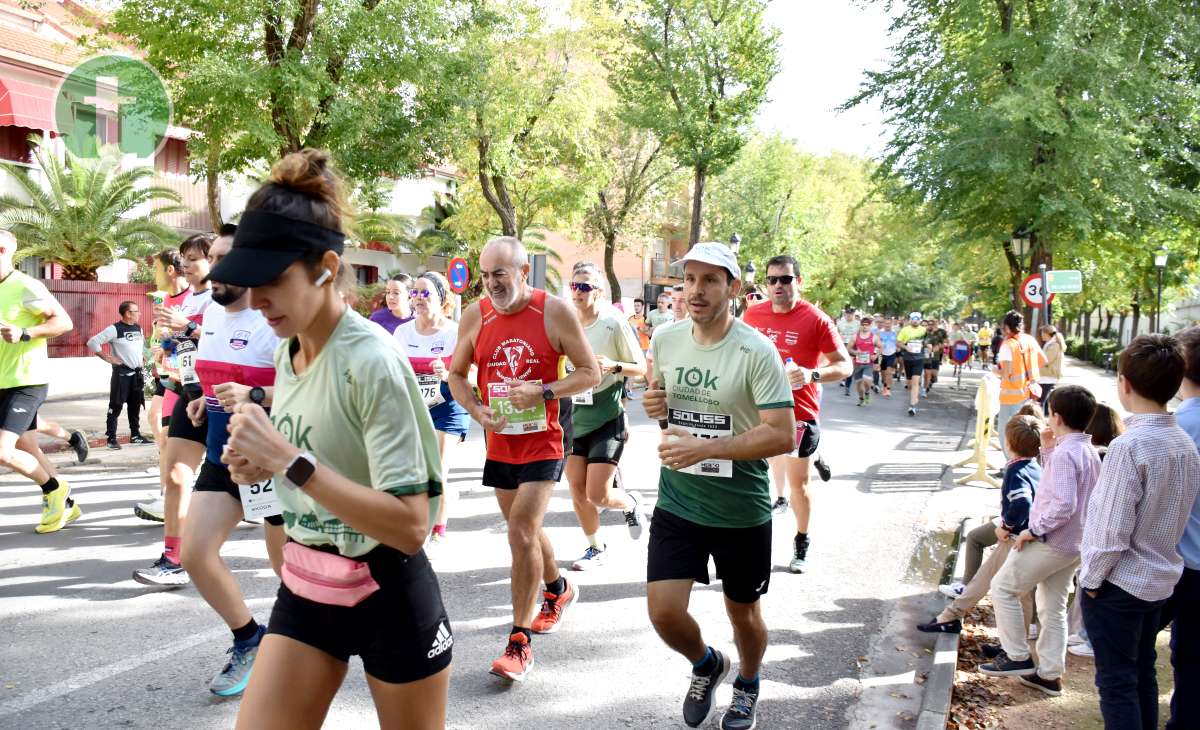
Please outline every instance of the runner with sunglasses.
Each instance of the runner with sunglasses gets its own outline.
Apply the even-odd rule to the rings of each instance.
[[[850,356],[832,319],[818,308],[800,297],[802,281],[795,258],[781,254],[769,260],[767,266],[767,282],[770,301],[749,307],[743,321],[765,335],[775,346],[785,363],[793,394],[795,422],[795,454],[772,457],[772,470],[778,468],[786,474],[797,528],[789,570],[794,573],[804,572],[810,543],[808,534],[811,515],[811,500],[809,492],[810,460],[816,453],[820,442],[819,416],[821,382],[834,382],[849,377],[852,371]],[[821,478],[827,480],[827,466]]]
[[[231,419],[225,460],[236,484],[252,484],[273,476],[286,534],[281,584],[238,715],[238,729],[320,727],[345,677],[350,656],[360,655],[381,727],[444,728],[453,638],[435,574],[422,548],[441,487],[441,471],[433,426],[408,360],[387,332],[347,307],[336,285],[345,239],[342,189],[323,152],[304,150],[287,156],[273,167],[270,180],[250,197],[230,252],[213,270],[213,278],[250,289],[250,302],[283,341],[275,352],[276,377],[270,418],[258,404],[239,404]]]
[[[604,276],[595,265],[588,263],[575,268],[570,286],[575,309],[602,376],[599,385],[572,397],[572,419],[573,439],[565,469],[576,515],[588,541],[584,555],[572,564],[572,570],[583,571],[603,566],[608,556],[607,545],[599,540],[600,509],[617,509],[622,511],[632,539],[639,539],[649,519],[640,495],[613,485],[628,433],[622,397],[623,377],[636,377],[646,374],[646,362],[632,330],[613,307],[602,307]]]
[[[515,237],[492,238],[480,253],[480,269],[486,297],[467,309],[460,323],[460,335],[449,378],[451,392],[488,434],[482,484],[493,488],[507,525],[512,562],[511,581],[513,620],[503,655],[492,663],[491,673],[511,681],[522,681],[534,663],[530,636],[557,632],[565,611],[578,599],[578,589],[561,574],[542,524],[554,485],[561,476],[570,437],[570,397],[595,387],[601,381],[595,358],[571,305],[529,285],[530,264],[524,245]],[[535,607],[539,577],[546,584],[540,613]],[[574,364],[575,370],[563,377],[559,363],[564,355]],[[477,367],[478,397],[467,378],[473,363]]]
[[[394,332],[394,337],[408,356],[436,430],[437,444],[442,463],[444,491],[435,516],[430,541],[435,546],[446,537],[447,517],[454,491],[445,478],[449,444],[464,442],[469,426],[469,414],[454,398],[446,381],[449,363],[457,344],[458,323],[449,318],[455,306],[445,277],[436,272],[426,272],[415,279],[410,290],[411,308],[414,318],[398,326]]]

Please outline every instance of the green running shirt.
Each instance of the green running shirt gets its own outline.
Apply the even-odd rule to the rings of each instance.
[[[622,402],[624,375],[610,373],[604,375],[599,384],[589,391],[573,397],[572,419],[573,435],[577,437],[586,435],[620,415],[623,410]],[[595,355],[626,363],[643,363],[644,359],[636,334],[620,311],[605,306],[592,324],[584,327],[584,333]]]
[[[428,492],[431,523],[442,491],[440,458],[433,424],[406,354],[384,329],[348,309],[339,321],[325,347],[302,375],[295,375],[289,351],[294,338],[281,342],[275,354],[276,377],[271,419],[277,429],[296,447],[313,453],[319,463],[358,484],[399,496]],[[275,478],[287,536],[304,545],[334,545],[344,557],[360,557],[376,547],[380,542],[351,528],[302,491],[283,485],[281,474]]]
[[[14,269],[0,284],[0,321],[18,328],[28,328],[40,325],[51,311],[53,297],[42,282]],[[4,389],[47,384],[49,379],[47,338],[39,337],[26,342],[0,343],[0,389]]]
[[[737,319],[723,339],[714,345],[702,346],[694,341],[690,319],[656,329],[653,345],[653,380],[667,391],[669,421],[696,434],[712,438],[738,435],[761,424],[760,410],[793,408],[793,395],[776,348],[764,335]],[[658,507],[679,517],[706,526],[730,528],[755,527],[771,520],[771,500],[767,460],[759,459],[747,461],[706,460],[681,471],[661,467]]]

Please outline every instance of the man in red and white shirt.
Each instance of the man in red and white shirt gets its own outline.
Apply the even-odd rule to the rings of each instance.
[[[790,491],[792,508],[797,524],[793,558],[789,564],[789,571],[802,574],[806,564],[811,506],[809,490],[810,460],[819,445],[820,382],[838,382],[851,374],[852,363],[833,320],[818,308],[801,298],[801,279],[795,259],[788,255],[780,255],[768,260],[766,277],[769,300],[747,308],[743,320],[769,338],[775,345],[784,361],[793,390],[797,454],[773,457],[772,468],[782,459]]]

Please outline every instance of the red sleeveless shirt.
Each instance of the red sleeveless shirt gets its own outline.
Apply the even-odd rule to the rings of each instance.
[[[490,400],[490,385],[504,383],[508,380],[534,381],[539,380],[544,384],[554,383],[559,377],[560,352],[553,347],[546,334],[545,309],[547,293],[533,288],[530,301],[519,311],[509,314],[498,312],[487,297],[480,300],[481,324],[474,348],[480,394],[485,406]],[[560,402],[557,398],[546,402],[546,430],[516,435],[493,433],[487,434],[487,459],[512,464],[520,464],[564,458],[564,431],[559,419]]]

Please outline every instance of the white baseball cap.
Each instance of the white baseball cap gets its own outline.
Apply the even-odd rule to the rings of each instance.
[[[922,317],[920,312],[913,312],[909,314],[909,319],[913,321],[921,321]]]
[[[717,242],[698,242],[686,254],[675,262],[682,266],[688,261],[696,261],[724,268],[736,279],[740,279],[741,272],[735,255],[727,245]]]

